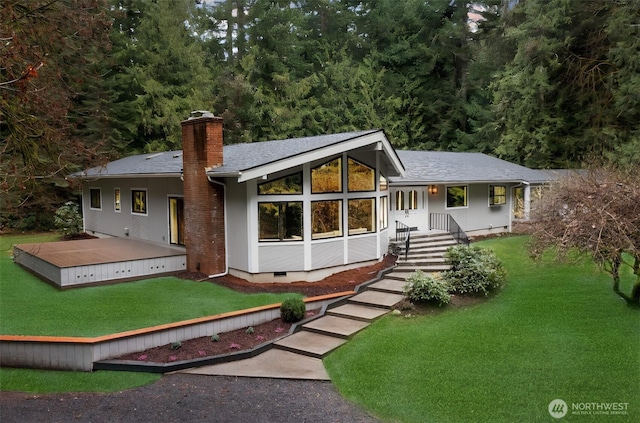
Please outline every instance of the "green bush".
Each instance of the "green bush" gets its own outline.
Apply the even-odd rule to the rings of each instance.
[[[462,294],[469,293],[482,294],[486,295],[491,291],[498,288],[504,284],[506,280],[506,272],[502,264],[492,251],[475,246],[460,245],[449,248],[445,255],[449,264],[451,265],[451,269],[442,273],[443,279],[447,281],[450,287],[451,292]]]
[[[68,201],[56,211],[54,221],[55,227],[65,235],[77,235],[82,231],[83,225],[82,215],[80,213],[78,204],[71,201]]]
[[[449,287],[447,282],[441,278],[440,274],[428,274],[418,269],[407,278],[407,284],[404,289],[404,293],[411,302],[437,302],[439,306],[449,303],[451,296],[449,293]]]
[[[301,298],[288,298],[281,304],[280,311],[282,320],[289,323],[294,322],[300,321],[304,317],[306,310],[306,306],[304,302]]]

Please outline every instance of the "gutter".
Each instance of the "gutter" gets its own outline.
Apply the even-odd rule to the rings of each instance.
[[[211,183],[217,184],[223,188],[223,195],[224,211],[223,209],[224,217],[224,229],[225,251],[225,268],[224,272],[218,274],[210,275],[209,274],[208,278],[213,278],[227,275],[229,270],[228,261],[228,238],[227,234],[228,230],[227,219],[227,189],[226,184],[215,180],[209,175],[207,175],[207,180]]]

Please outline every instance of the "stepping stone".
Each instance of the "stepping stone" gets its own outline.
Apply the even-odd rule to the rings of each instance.
[[[356,320],[327,315],[303,325],[303,330],[311,331],[322,334],[347,339],[354,335],[354,334],[368,326],[368,323]]]
[[[271,349],[263,353],[248,359],[184,370],[179,373],[184,373],[204,375],[233,376],[277,378],[312,380],[331,380],[325,369],[321,359],[276,349]]]
[[[403,293],[403,289],[406,284],[405,282],[391,279],[383,279],[379,281],[368,286],[369,289],[394,293],[401,294]]]
[[[274,343],[274,347],[288,351],[305,355],[310,357],[321,358],[347,341],[345,339],[332,336],[324,335],[304,330],[286,337]]]
[[[350,298],[348,302],[389,309],[404,299],[404,295],[375,291],[369,290],[371,291],[365,291]]]
[[[388,313],[388,310],[377,307],[372,307],[356,304],[349,303],[327,310],[327,314],[366,322],[370,322]]]

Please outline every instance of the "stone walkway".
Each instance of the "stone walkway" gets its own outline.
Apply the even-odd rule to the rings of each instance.
[[[346,303],[327,310],[326,314],[303,325],[299,331],[275,342],[270,350],[248,359],[184,370],[179,373],[209,375],[297,379],[314,380],[330,380],[321,359],[346,342],[357,333],[365,328],[373,321],[388,313],[390,309],[404,298],[402,293],[405,281],[394,279],[393,273],[389,273],[384,279],[367,286],[365,290],[349,298]]]

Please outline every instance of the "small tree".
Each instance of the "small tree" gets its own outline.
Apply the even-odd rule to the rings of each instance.
[[[538,258],[546,248],[556,247],[559,259],[565,257],[569,251],[576,250],[590,254],[596,263],[611,275],[613,280],[613,290],[629,303],[640,304],[640,172],[638,167],[622,170],[606,166],[582,172],[573,172],[554,183],[532,211],[533,225],[534,230],[530,250],[533,257]],[[620,270],[623,265],[630,265],[636,278],[631,295],[627,295],[620,290]]]
[[[68,236],[77,235],[82,231],[83,225],[82,217],[79,211],[79,207],[77,203],[70,201],[68,201],[56,211],[54,221],[56,228],[60,230],[64,235]]]

